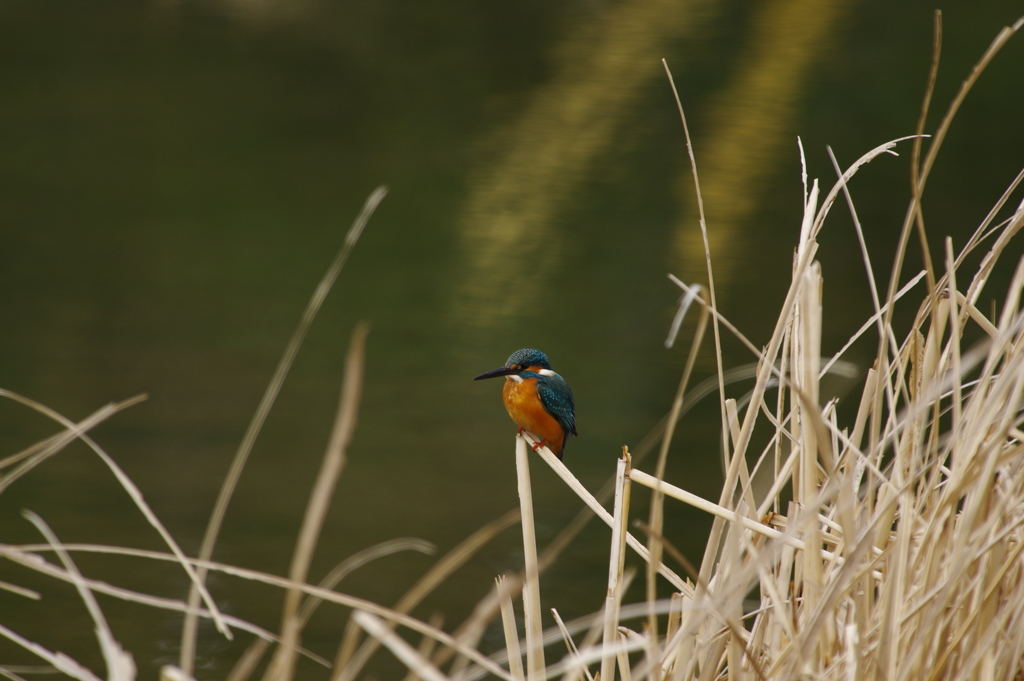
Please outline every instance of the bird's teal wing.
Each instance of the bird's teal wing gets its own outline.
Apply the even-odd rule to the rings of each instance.
[[[537,389],[538,395],[546,411],[556,419],[565,431],[567,439],[569,432],[576,436],[575,409],[572,391],[561,376],[555,374],[551,376],[543,376],[539,377]]]

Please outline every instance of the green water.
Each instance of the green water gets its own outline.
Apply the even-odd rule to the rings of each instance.
[[[802,208],[797,135],[804,141],[810,175],[833,184],[827,144],[843,165],[886,140],[914,133],[931,53],[931,4],[776,0],[752,9],[737,2],[391,3],[163,2],[6,2],[0,14],[0,385],[80,420],[106,403],[146,392],[150,398],[95,429],[94,437],[128,473],[186,552],[195,554],[222,478],[301,313],[366,196],[380,183],[391,188],[314,324],[240,481],[214,558],[284,575],[336,408],[348,338],[358,319],[372,322],[359,424],[311,572],[314,582],[350,554],[387,538],[419,536],[446,552],[478,527],[517,505],[511,424],[500,405],[499,384],[470,381],[521,347],[542,348],[575,391],[580,436],[567,447],[565,462],[593,490],[611,474],[622,444],[634,447],[668,410],[694,329],[687,323],[674,351],[662,346],[679,294],[665,275],[707,283],[683,133],[660,58],[672,67],[687,113],[704,190],[720,305],[757,345],[768,341],[787,285]],[[1024,163],[1024,37],[1016,36],[993,62],[963,107],[933,173],[924,202],[934,259],[941,263],[941,235],[961,246]],[[62,540],[162,549],[160,541],[95,455],[76,444],[0,494],[0,542],[40,541],[21,509],[40,513]],[[41,590],[39,604],[0,591],[0,623],[103,671],[87,615],[72,589],[2,563],[0,579]],[[863,265],[846,207],[838,203],[821,237],[827,353],[837,350],[872,311]],[[908,198],[910,145],[865,167],[851,187],[883,289]],[[929,131],[997,31],[1018,18],[1019,2],[945,8],[942,64]],[[544,600],[568,618],[599,608],[604,598],[608,533],[594,523],[542,580]],[[501,573],[521,567],[522,541],[514,529],[503,533],[413,613],[423,618],[440,609],[451,631]],[[134,655],[144,679],[177,656],[179,616],[101,597],[115,634]],[[708,401],[681,422],[668,479],[706,497],[719,494],[718,408]],[[346,579],[339,589],[390,605],[437,559],[409,552],[381,560]],[[171,598],[183,598],[188,588],[179,570],[130,559],[81,556],[85,575]],[[280,592],[214,576],[210,586],[226,611],[276,630]],[[534,471],[539,541],[546,544],[581,507],[539,461]],[[57,431],[54,423],[9,400],[0,402],[0,456],[8,456]],[[671,505],[666,532],[695,561],[710,521],[697,511]],[[222,678],[251,639],[226,643],[204,628],[198,678]],[[348,612],[324,606],[304,638],[306,647],[332,659]],[[30,654],[0,641],[0,664],[36,663]],[[734,367],[753,358],[729,338],[725,362]],[[381,652],[377,670],[389,679],[398,671]],[[913,241],[904,280],[922,260]],[[713,372],[713,355],[703,355],[698,380]],[[303,663],[303,678],[326,678],[314,665]],[[643,517],[647,495],[637,493],[637,515]],[[874,338],[851,359],[870,356]]]

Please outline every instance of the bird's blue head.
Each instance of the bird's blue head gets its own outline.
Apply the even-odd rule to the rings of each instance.
[[[522,349],[513,353],[508,359],[505,366],[510,368],[514,366],[524,369],[531,367],[539,367],[543,369],[551,370],[551,366],[545,353],[535,349]]]
[[[543,352],[535,349],[520,349],[511,355],[504,366],[475,377],[474,380],[519,374],[532,368],[551,372],[551,366],[547,357]]]

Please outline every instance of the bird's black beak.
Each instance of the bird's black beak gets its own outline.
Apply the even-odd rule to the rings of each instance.
[[[496,369],[489,371],[474,378],[473,380],[478,380],[510,375],[518,372],[518,369],[507,367],[501,367]]]

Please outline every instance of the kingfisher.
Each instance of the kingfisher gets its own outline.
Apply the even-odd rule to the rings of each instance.
[[[537,349],[521,349],[511,354],[504,366],[477,376],[473,380],[504,376],[506,380],[502,392],[504,405],[511,418],[519,427],[520,434],[525,430],[542,439],[533,446],[534,451],[546,444],[560,460],[570,434],[577,435],[575,420],[575,409],[572,391],[564,379],[552,370],[547,356]]]

